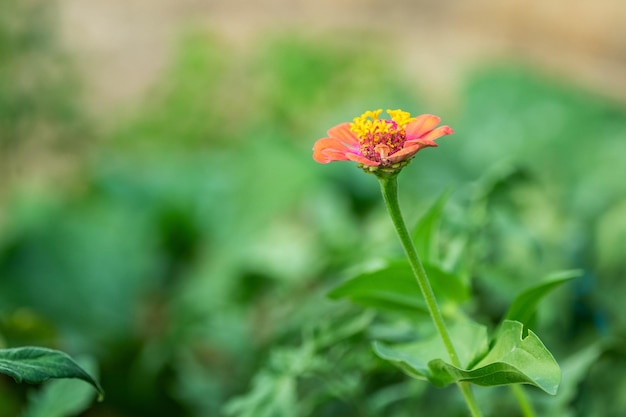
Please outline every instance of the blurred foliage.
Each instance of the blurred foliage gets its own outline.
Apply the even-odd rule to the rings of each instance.
[[[80,85],[71,67],[69,58],[57,41],[53,3],[37,0],[3,0],[0,5],[0,186],[15,175],[25,175],[21,170],[21,160],[40,158],[42,163],[50,164],[52,154],[67,152],[80,143],[80,139],[88,130],[86,119],[81,110],[78,95]]]
[[[472,283],[473,296],[464,308],[487,325],[498,323],[516,294],[556,269],[582,268],[586,274],[548,297],[540,307],[535,328],[559,362],[568,364],[573,382],[564,381],[566,399],[546,399],[527,389],[540,411],[556,416],[623,416],[626,316],[620,294],[625,294],[626,188],[624,167],[626,108],[519,66],[490,67],[469,75],[456,110],[430,107],[419,99],[419,80],[400,78],[383,58],[383,41],[363,34],[328,37],[280,36],[258,40],[244,52],[213,35],[194,32],[183,37],[172,65],[146,101],[130,116],[102,115],[98,126],[110,126],[104,138],[89,141],[89,153],[76,155],[79,172],[64,182],[34,186],[16,176],[3,193],[0,222],[0,333],[5,345],[38,344],[97,357],[107,398],[83,414],[87,416],[391,416],[411,416],[418,407],[424,415],[463,416],[464,404],[454,390],[436,389],[409,379],[371,353],[369,342],[383,319],[397,334],[414,332],[413,327],[390,312],[373,314],[347,302],[329,300],[325,294],[343,280],[340,272],[366,261],[400,253],[380,200],[377,182],[348,163],[320,166],[311,161],[311,145],[326,129],[369,108],[388,107],[440,114],[458,133],[442,140],[438,149],[422,152],[400,177],[401,205],[414,221],[450,186],[454,188],[441,223],[437,252],[446,266]],[[76,126],[89,120],[80,110],[78,92],[64,84],[69,69],[48,33],[49,23],[35,20],[42,2],[7,0],[0,7],[0,138],[3,161],[13,158],[20,142],[48,143],[49,131],[61,141],[76,137]],[[518,415],[514,399],[506,390],[479,390],[479,402],[494,415]],[[27,388],[0,379],[0,416],[12,416],[25,405]],[[34,169],[40,157],[36,151],[21,161]],[[32,64],[49,58],[54,66]]]

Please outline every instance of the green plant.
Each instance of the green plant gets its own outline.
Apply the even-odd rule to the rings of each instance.
[[[524,323],[528,323],[534,314],[537,302],[552,289],[579,274],[566,273],[528,290],[517,297],[491,337],[487,336],[487,328],[475,322],[457,309],[448,313],[453,319],[446,323],[433,288],[433,278],[439,280],[437,287],[450,292],[468,292],[453,287],[463,285],[461,278],[445,280],[447,271],[438,263],[436,253],[430,254],[433,228],[429,223],[438,218],[441,204],[436,205],[414,233],[428,257],[443,274],[435,273],[429,278],[400,210],[398,195],[397,176],[421,148],[438,145],[432,141],[453,131],[448,126],[436,127],[440,119],[432,115],[422,115],[412,119],[408,113],[388,110],[391,120],[379,119],[380,111],[368,111],[349,124],[345,123],[330,129],[327,138],[316,141],[313,158],[320,163],[344,160],[356,161],[365,172],[374,174],[379,180],[384,201],[407,258],[410,274],[398,272],[397,265],[385,271],[376,270],[376,280],[363,273],[332,292],[334,296],[355,297],[362,303],[377,306],[383,294],[386,303],[399,302],[404,314],[412,315],[408,303],[409,293],[420,293],[423,305],[436,330],[436,334],[411,343],[387,344],[375,340],[372,347],[378,356],[396,365],[413,377],[426,380],[439,388],[456,382],[473,416],[482,416],[480,408],[468,383],[484,386],[494,386],[524,383],[533,385],[552,395],[556,394],[561,377],[560,369],[550,352],[531,330],[524,331]],[[521,390],[514,389],[522,410],[527,417],[535,413]],[[412,274],[418,286],[407,285],[406,278]]]

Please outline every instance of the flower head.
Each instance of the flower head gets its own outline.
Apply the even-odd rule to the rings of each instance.
[[[315,143],[313,156],[314,160],[320,163],[328,163],[334,161],[349,160],[357,162],[367,172],[377,172],[394,173],[405,167],[418,151],[427,147],[436,147],[435,139],[454,132],[449,126],[436,127],[441,119],[437,116],[426,114],[411,118],[410,113],[399,110],[386,110],[391,119],[379,119],[381,109],[374,111],[367,111],[360,116],[353,119],[352,123],[345,122],[334,127],[328,131],[328,137],[320,139]]]

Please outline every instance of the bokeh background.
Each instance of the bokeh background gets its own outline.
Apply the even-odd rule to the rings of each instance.
[[[7,347],[35,344],[66,350],[97,371],[108,394],[104,402],[90,404],[88,391],[57,403],[49,391],[0,378],[0,416],[47,416],[77,415],[95,417],[182,416],[362,416],[465,415],[455,390],[430,388],[374,358],[368,343],[381,315],[325,296],[352,267],[399,251],[374,180],[346,162],[321,166],[311,160],[311,146],[330,127],[372,108],[395,108],[440,115],[457,133],[441,139],[439,148],[422,151],[400,178],[402,205],[412,223],[444,192],[451,192],[441,227],[441,254],[472,280],[473,298],[467,302],[467,312],[489,326],[499,321],[514,295],[553,271],[581,268],[583,275],[542,302],[535,329],[563,367],[564,381],[556,398],[527,389],[541,416],[626,416],[626,137],[626,7],[622,0],[479,1],[341,1],[59,0],[1,0],[0,5],[0,342]],[[489,415],[521,415],[507,390],[483,389],[478,400]]]

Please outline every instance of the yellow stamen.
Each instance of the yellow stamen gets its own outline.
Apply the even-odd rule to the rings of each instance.
[[[353,119],[353,123],[351,125],[350,130],[356,134],[359,138],[362,141],[373,134],[387,133],[389,130],[389,125],[387,121],[378,119],[378,118],[383,109],[379,109],[374,111],[367,111],[360,116]]]
[[[364,112],[361,116],[355,117],[350,125],[350,131],[353,132],[358,139],[360,146],[360,151],[362,155],[370,160],[386,164],[390,155],[394,154],[403,148],[405,140],[405,130],[407,125],[415,119],[410,117],[410,113],[399,110],[386,110],[391,119],[379,119],[382,109]]]
[[[407,124],[416,119],[411,117],[409,112],[407,112],[403,111],[399,109],[397,110],[387,110],[387,112],[391,117],[393,121],[397,124],[399,128],[404,128]]]
[[[395,126],[387,120],[383,120],[379,119],[382,109],[364,112],[361,116],[354,118],[352,124],[351,122],[350,130],[356,134],[362,142],[366,138],[368,138],[376,140],[375,136],[386,133],[394,133],[395,131],[404,129],[409,123],[416,119],[411,117],[409,112],[406,112],[399,109],[395,110],[387,110],[387,112],[395,124]]]

